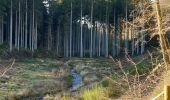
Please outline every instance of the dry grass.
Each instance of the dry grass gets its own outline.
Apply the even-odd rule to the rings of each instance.
[[[105,90],[107,89],[100,86],[96,86],[91,89],[89,89],[87,90],[82,93],[82,100],[108,100],[109,96],[108,90]]]
[[[66,78],[62,78],[69,76],[68,68],[62,64],[62,62],[56,60],[48,59],[31,59],[27,60],[19,61],[17,60],[15,64],[11,69],[11,67],[7,67],[8,69],[10,68],[11,70],[8,70],[3,77],[0,78],[0,99],[3,100],[6,98],[13,99],[28,98],[32,97],[31,98],[43,97],[46,94],[54,94],[62,92],[60,91],[65,91],[68,87],[69,82],[71,82],[70,79]],[[53,71],[53,69],[58,69],[57,71]],[[0,61],[3,62],[3,61],[4,60]]]

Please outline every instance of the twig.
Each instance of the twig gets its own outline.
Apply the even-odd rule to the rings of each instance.
[[[10,69],[12,69],[15,62],[15,59],[14,59],[11,65],[9,66],[11,67],[6,68],[2,74],[1,73],[0,78],[4,76]]]

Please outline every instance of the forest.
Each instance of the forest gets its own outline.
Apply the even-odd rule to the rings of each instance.
[[[169,100],[164,90],[164,86],[170,82],[169,76],[170,58],[170,5],[170,0],[0,0],[0,100],[113,100],[117,99],[124,100],[139,100],[147,99],[145,100]]]

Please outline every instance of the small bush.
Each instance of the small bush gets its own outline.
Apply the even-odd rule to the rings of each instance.
[[[143,74],[147,73],[148,72],[149,72],[152,67],[151,68],[152,65],[149,61],[145,59],[146,60],[144,60],[136,65],[137,70],[140,75]],[[131,65],[127,67],[126,72],[130,74],[135,75],[136,73],[135,65]]]
[[[54,52],[41,49],[37,49],[39,50],[35,50],[34,53],[34,58],[56,58],[56,54]]]
[[[109,80],[103,80],[101,83],[102,86],[104,87],[108,87],[109,85]]]
[[[9,54],[7,53],[8,51],[8,47],[9,49],[8,45],[4,44],[0,45],[0,56],[4,55],[5,54]]]
[[[67,84],[67,85],[69,89],[72,85],[72,83],[73,77],[70,75],[66,75],[68,76],[64,76],[63,80],[65,80]]]

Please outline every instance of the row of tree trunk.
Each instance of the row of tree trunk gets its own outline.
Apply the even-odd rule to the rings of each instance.
[[[128,23],[128,7],[126,2],[126,19],[125,23],[122,23],[122,19],[116,14],[116,8],[114,14],[114,23],[112,26],[109,22],[109,3],[108,1],[105,10],[106,13],[104,14],[101,13],[100,20],[96,20],[93,18],[94,12],[94,0],[91,1],[91,7],[90,16],[83,15],[83,4],[82,0],[81,1],[80,19],[75,21],[73,18],[74,17],[73,12],[73,4],[71,0],[70,7],[70,11],[69,20],[64,22],[58,22],[57,29],[54,34],[54,28],[53,24],[54,24],[53,18],[49,18],[48,23],[48,28],[47,35],[45,35],[38,33],[38,18],[36,13],[34,0],[29,1],[27,0],[23,1],[19,0],[18,7],[14,9],[12,0],[11,1],[10,11],[9,16],[11,17],[5,19],[1,16],[0,27],[0,43],[2,44],[5,38],[8,43],[10,47],[10,52],[15,48],[19,50],[22,49],[29,49],[32,51],[38,49],[38,38],[40,35],[47,36],[46,41],[48,50],[51,51],[55,49],[58,56],[63,56],[70,57],[75,56],[84,57],[88,56],[89,57],[98,57],[103,56],[107,57],[110,55],[115,56],[119,56],[120,53],[125,52],[132,55],[139,54],[143,54],[145,47],[145,33],[143,32],[140,34],[134,24],[134,15],[133,18],[132,25]],[[122,27],[122,24],[125,24],[125,33]],[[8,22],[7,24],[4,24],[4,20]],[[140,37],[143,39],[139,42]],[[28,7],[28,2],[31,4]],[[142,28],[144,29],[144,24]],[[4,35],[5,32],[5,37]]]
[[[10,29],[9,30],[9,35],[10,39],[9,43],[10,51],[14,50],[12,49],[14,48],[19,50],[20,49],[31,49],[29,50],[34,51],[36,48],[37,50],[37,32],[38,34],[37,28],[38,28],[37,24],[37,19],[35,14],[34,5],[34,0],[32,2],[32,11],[28,11],[28,0],[25,1],[25,4],[24,2],[19,0],[18,5],[18,9],[13,9],[13,4],[12,0],[11,0],[10,13],[10,23],[9,27],[11,28],[8,28],[8,25],[6,25],[6,29]],[[4,35],[3,28],[4,30],[3,24],[4,26],[3,20],[2,18],[2,25],[1,32],[2,35],[1,39],[3,43],[3,37],[4,39],[3,33]],[[8,30],[6,32],[6,37],[8,37]],[[29,13],[29,15],[28,17],[28,13]]]
[[[4,21],[3,23],[3,17],[1,17],[0,20],[0,44],[3,44],[4,40],[3,36],[4,38],[4,23],[3,25]]]

